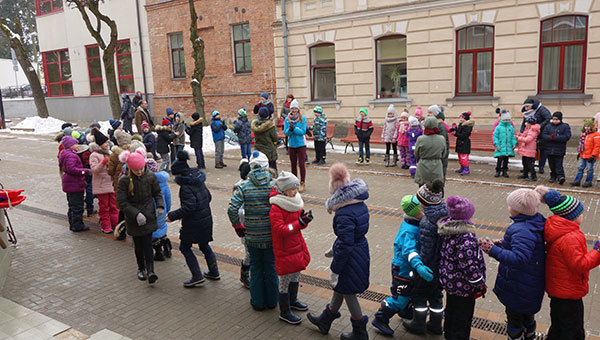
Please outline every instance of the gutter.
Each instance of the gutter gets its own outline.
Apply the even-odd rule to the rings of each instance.
[[[281,19],[282,25],[283,41],[284,57],[284,68],[285,90],[286,97],[289,93],[289,78],[288,55],[288,41],[287,26],[286,11],[286,7],[285,0],[281,0]]]

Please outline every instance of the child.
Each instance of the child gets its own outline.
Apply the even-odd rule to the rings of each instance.
[[[390,288],[392,296],[384,300],[375,315],[372,325],[384,334],[393,336],[394,332],[389,325],[389,320],[397,313],[405,311],[409,308],[410,296],[412,289],[413,282],[412,273],[413,269],[417,271],[421,277],[427,281],[431,281],[433,277],[432,271],[422,263],[421,257],[418,255],[419,243],[419,224],[424,215],[418,200],[416,196],[412,195],[403,196],[401,203],[405,216],[394,241],[394,257],[392,263],[392,284]]]
[[[309,313],[307,316],[310,322],[316,325],[322,334],[327,334],[333,321],[341,316],[339,310],[344,299],[351,313],[352,333],[341,333],[341,339],[368,339],[366,327],[369,318],[363,315],[356,295],[363,292],[369,287],[369,273],[370,261],[368,241],[366,237],[369,227],[369,213],[368,208],[364,201],[369,197],[367,184],[361,179],[350,180],[350,175],[345,165],[341,163],[334,163],[329,170],[329,191],[331,195],[327,200],[325,205],[329,213],[336,212],[333,221],[333,231],[337,237],[333,246],[333,258],[330,268],[330,283],[334,291],[331,301],[319,316]]]
[[[291,324],[299,324],[302,319],[291,311],[291,309],[303,311],[308,310],[308,306],[297,299],[299,284],[300,271],[305,270],[310,261],[310,255],[301,231],[306,228],[313,218],[312,211],[305,212],[303,201],[297,189],[300,183],[297,177],[287,171],[282,171],[275,181],[270,196],[271,209],[269,214],[271,226],[276,269],[279,279],[279,293],[280,319]]]
[[[415,147],[418,137],[422,135],[423,131],[420,124],[418,119],[412,116],[408,118],[409,124],[408,131],[407,129],[406,134],[408,141],[409,163],[409,171],[411,178],[415,177],[417,166],[417,159],[414,153]]]
[[[100,225],[103,233],[109,234],[113,232],[113,228],[117,227],[118,221],[119,211],[116,206],[116,201],[112,178],[107,171],[107,166],[110,154],[109,147],[109,139],[96,128],[92,128],[89,140],[92,140],[89,147],[92,151],[90,158],[90,164],[92,175],[92,183],[93,193],[98,198],[99,212],[98,211]]]
[[[476,209],[470,199],[457,196],[449,196],[446,201],[449,217],[438,221],[438,229],[441,241],[440,282],[446,293],[446,302],[444,328],[445,339],[452,340],[469,340],[473,315],[475,306],[475,300],[486,292],[486,268],[483,254],[478,245],[475,225],[470,221]]]
[[[321,165],[325,164],[326,155],[327,133],[327,117],[322,108],[321,105],[317,105],[313,110],[315,116],[312,129],[313,131],[314,144],[316,157],[312,163]]]
[[[251,154],[252,148],[252,134],[250,122],[248,121],[246,109],[242,107],[238,112],[238,119],[234,123],[233,131],[238,137],[238,142],[240,145],[242,158],[245,158],[249,160]]]
[[[185,124],[182,120],[181,115],[179,112],[175,114],[174,119],[175,120],[172,127],[173,128],[173,132],[175,136],[173,143],[175,151],[174,150],[175,157],[178,152],[183,150],[185,145]],[[174,160],[174,155],[171,155],[171,159]]]
[[[402,169],[409,169],[410,158],[409,143],[407,132],[410,126],[409,120],[409,114],[406,110],[402,112],[399,121],[397,131],[397,144],[399,148],[399,151],[402,165]],[[396,155],[394,165],[395,167],[397,160]],[[386,148],[387,151],[387,145]]]
[[[387,115],[386,115],[381,137],[386,144],[386,152],[384,160],[385,164],[385,167],[396,166],[398,157],[397,146],[400,139],[399,134],[399,127],[398,115],[395,109],[393,104],[390,104],[387,110]],[[393,147],[394,157],[393,161],[390,159],[390,147]],[[404,112],[403,115],[404,118]]]
[[[508,227],[502,240],[493,241],[486,238],[478,241],[482,250],[500,262],[494,288],[494,292],[502,304],[506,307],[508,339],[534,339],[536,327],[535,314],[540,310],[544,292],[545,256],[544,233],[545,218],[537,211],[541,201],[541,193],[536,190],[521,188],[510,193],[507,197],[507,205],[513,224]],[[507,120],[506,125],[510,126]]]
[[[443,160],[447,157],[448,151],[444,137],[440,135],[440,130],[438,127],[438,122],[436,118],[430,116],[425,119],[424,124],[424,134],[417,139],[414,148],[414,154],[418,161],[416,170],[415,181],[419,186],[426,184],[431,184],[435,180],[439,180],[443,182],[445,178],[443,171]]]
[[[307,128],[307,119],[301,114],[298,101],[295,98],[290,105],[291,110],[284,123],[284,133],[288,138],[288,150],[291,168],[291,172],[297,176],[298,166],[300,170],[300,185],[298,189],[301,194],[305,189],[306,169],[305,165],[306,155],[306,141],[305,136]]]
[[[355,164],[370,164],[370,137],[373,131],[373,124],[371,120],[368,116],[368,112],[366,107],[364,107],[359,110],[359,115],[355,121],[354,130],[358,140],[359,148],[359,156],[358,160]],[[366,153],[363,153],[363,146],[364,146]]]
[[[71,231],[76,232],[84,231],[90,229],[83,222],[84,201],[85,177],[91,170],[83,168],[81,160],[76,153],[78,149],[78,143],[76,139],[70,136],[63,136],[61,142],[63,149],[59,156],[59,166],[62,173],[62,190],[67,194],[68,208],[68,213],[69,227]]]
[[[172,252],[172,246],[167,234],[168,227],[166,221],[166,214],[171,208],[171,193],[168,185],[169,175],[166,171],[158,171],[158,165],[155,160],[150,158],[146,160],[146,165],[149,170],[154,173],[159,183],[165,207],[163,214],[157,217],[157,222],[158,226],[157,230],[152,233],[152,244],[155,252],[154,257],[154,261],[164,261],[165,257],[170,259]]]
[[[414,113],[414,117],[418,119],[419,123],[422,123],[424,119],[423,114],[422,108],[421,106],[417,106]]]
[[[469,164],[469,156],[471,149],[471,145],[470,136],[474,125],[474,121],[470,119],[472,114],[469,112],[463,112],[459,117],[459,124],[455,129],[454,127],[450,129],[450,132],[454,132],[456,139],[456,145],[455,149],[458,155],[458,157],[460,168],[454,171],[462,176],[470,174]]]
[[[545,125],[541,132],[541,138],[544,144],[543,146],[544,152],[547,158],[550,169],[550,178],[549,183],[557,182],[561,185],[566,181],[563,164],[564,157],[566,153],[567,142],[571,139],[571,130],[569,124],[563,122],[563,113],[558,111],[553,113],[549,124]]]
[[[174,182],[180,186],[179,196],[182,207],[168,213],[166,221],[171,222],[181,219],[180,240],[181,240],[180,249],[192,274],[192,278],[184,282],[184,287],[192,287],[203,284],[205,280],[200,269],[197,259],[192,250],[193,244],[198,244],[199,249],[204,255],[209,271],[204,273],[205,277],[212,280],[219,280],[220,278],[216,257],[209,244],[213,239],[213,220],[210,207],[212,197],[205,184],[206,176],[199,168],[190,168],[187,163],[189,156],[186,151],[179,151],[177,159],[172,166],[172,173],[175,177]]]
[[[220,113],[214,109],[211,114],[212,115],[211,126],[212,133],[215,146],[215,168],[220,169],[226,167],[227,165],[223,163],[224,145],[225,132],[227,129],[225,122],[221,120]]]
[[[246,288],[250,289],[250,281],[249,277],[250,269],[250,258],[247,246],[245,240],[245,231],[239,227],[235,229],[237,235],[239,236],[242,244],[244,245],[245,255],[244,259],[242,260],[240,274],[240,281],[244,286]],[[247,158],[242,158],[238,169],[240,174],[240,180],[234,185],[233,192],[235,195],[235,192],[242,183],[244,181],[248,179],[248,175],[251,169]],[[245,213],[243,205],[239,208],[238,212],[241,225],[245,224],[244,223],[244,217]]]
[[[537,181],[537,176],[534,167],[535,158],[537,153],[537,138],[540,132],[540,125],[536,123],[536,118],[532,116],[525,119],[526,125],[525,130],[517,136],[517,140],[520,144],[516,153],[522,156],[523,174],[516,178],[524,179],[528,181]]]
[[[156,138],[153,132],[151,131],[149,123],[145,121],[143,121],[141,125],[141,128],[143,133],[142,137],[143,139],[143,143],[148,153],[149,152],[150,152],[155,160],[157,159],[156,152]]]
[[[493,156],[497,158],[496,173],[494,177],[500,177],[501,171],[503,177],[508,178],[509,176],[507,172],[508,168],[509,157],[515,157],[514,149],[516,145],[516,140],[514,127],[511,124],[511,115],[507,109],[501,109],[501,120],[499,124],[495,129],[493,135],[495,151]]]
[[[205,169],[205,162],[203,153],[202,149],[203,141],[203,123],[204,119],[200,117],[199,113],[195,112],[191,115],[193,120],[186,128],[186,132],[190,137],[190,145],[194,150],[196,158],[197,167],[201,169]]]
[[[265,155],[268,159],[268,167],[276,171],[277,171],[277,163],[276,161],[278,157],[277,152],[277,144],[279,140],[276,127],[272,120],[270,120],[268,111],[266,108],[262,110],[259,110],[258,119],[252,120],[251,125],[252,132],[254,133],[255,142],[254,147],[255,151],[258,151]],[[287,141],[286,143],[286,149],[287,147]]]
[[[161,157],[161,163],[158,171],[170,171],[170,158],[169,153],[170,149],[170,145],[173,140],[175,136],[171,131],[172,123],[166,117],[162,122],[161,126],[156,126],[155,130],[158,136],[157,141],[157,151]]]
[[[593,250],[587,252],[586,237],[580,229],[584,207],[582,203],[572,196],[562,195],[557,191],[538,186],[537,190],[544,194],[542,198],[554,214],[545,221],[544,238],[546,242],[546,278],[545,285],[550,301],[550,309],[551,325],[546,338],[550,340],[567,339],[585,339],[583,297],[587,295],[589,291],[588,283],[590,270],[600,265],[600,255],[599,240],[595,241]]]
[[[126,150],[121,152],[118,159],[129,168],[129,174],[120,178],[118,182],[118,188],[116,196],[118,206],[123,211],[127,227],[127,233],[132,236],[138,268],[137,276],[140,281],[148,280],[149,284],[154,284],[158,278],[154,271],[152,240],[152,234],[157,228],[157,216],[164,214],[164,204],[159,183],[154,174],[145,167],[145,151],[138,149],[134,152]]]
[[[578,147],[578,153],[577,157],[579,160],[579,164],[577,174],[573,182],[570,183],[571,186],[580,186],[584,171],[587,169],[587,176],[585,182],[582,186],[583,188],[592,187],[592,182],[594,175],[594,165],[600,154],[600,134],[594,127],[594,119],[586,119],[584,122],[584,126]]]

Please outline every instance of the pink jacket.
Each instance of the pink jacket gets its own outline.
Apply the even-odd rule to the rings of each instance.
[[[398,125],[397,140],[397,145],[399,146],[403,146],[408,147],[409,143],[409,141],[406,132],[409,128],[409,124],[408,120],[400,120]]]
[[[90,166],[92,174],[92,187],[94,195],[109,193],[113,193],[114,189],[112,179],[110,175],[108,175],[107,168],[107,163],[101,164],[105,157],[109,158],[108,150],[104,153],[97,149],[101,149],[97,144],[91,143],[89,148],[93,151],[90,156]]]
[[[540,132],[540,124],[534,124],[525,128],[524,132],[517,136],[517,140],[519,143],[517,154],[524,157],[528,157],[535,158],[537,151],[537,137]]]

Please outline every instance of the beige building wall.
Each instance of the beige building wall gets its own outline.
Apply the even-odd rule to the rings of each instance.
[[[376,123],[381,123],[390,101],[400,110],[406,106],[412,114],[417,105],[422,105],[424,112],[430,104],[442,104],[447,107],[446,116],[453,120],[462,112],[471,110],[479,125],[489,125],[496,119],[495,110],[497,106],[509,108],[519,123],[521,105],[527,97],[538,95],[538,70],[540,21],[550,17],[569,14],[589,15],[586,77],[584,93],[567,98],[561,95],[540,97],[541,102],[552,111],[563,111],[566,121],[575,125],[582,125],[581,119],[600,111],[600,36],[600,0],[586,0],[548,1],[520,0],[491,1],[487,0],[424,1],[414,0],[286,0],[286,13],[288,22],[289,88],[308,113],[316,103],[310,101],[310,82],[309,48],[317,43],[330,42],[335,44],[337,101],[321,103],[330,120],[349,121],[355,117],[360,107],[368,107],[370,114]],[[455,98],[455,33],[457,29],[476,24],[494,25],[495,29],[493,95],[480,98]],[[375,39],[392,34],[402,34],[407,36],[407,100],[394,99],[376,100]],[[282,30],[279,20],[274,26],[275,66],[278,98],[285,98],[285,89]],[[281,8],[277,7],[277,19],[281,20]]]

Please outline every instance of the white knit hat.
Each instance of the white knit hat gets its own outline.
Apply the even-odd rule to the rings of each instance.
[[[259,151],[254,151],[251,156],[250,161],[250,167],[253,168],[257,165],[263,168],[267,168],[269,164],[267,156],[263,153]]]
[[[290,109],[293,108],[298,108],[299,110],[299,104],[297,100],[295,98],[290,104]]]
[[[392,104],[391,103],[387,109],[387,113],[392,113],[396,114],[398,112],[395,109],[394,105]]]
[[[501,114],[500,119],[503,120],[510,120],[511,118],[510,112],[506,109],[502,108],[500,112]]]
[[[278,192],[282,193],[289,189],[297,187],[301,184],[298,178],[293,174],[289,172],[285,171],[281,171],[275,182],[274,187]]]

